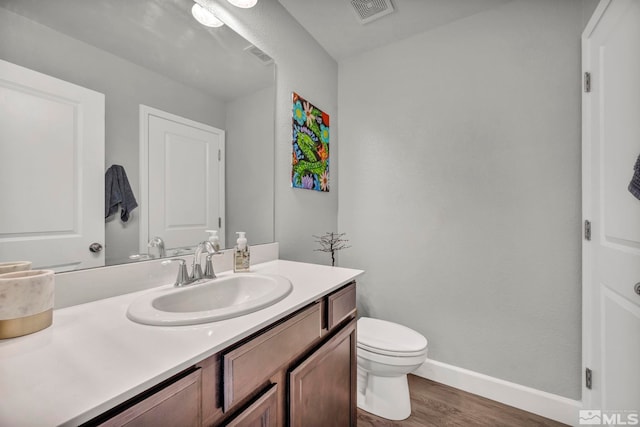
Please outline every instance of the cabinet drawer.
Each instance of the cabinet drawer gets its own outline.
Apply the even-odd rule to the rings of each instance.
[[[277,412],[278,402],[277,395],[278,387],[275,383],[269,390],[232,420],[224,425],[227,427],[277,427]]]
[[[321,326],[322,320],[320,304],[316,303],[293,317],[263,333],[237,348],[223,354],[224,411],[226,411],[258,389],[281,367],[296,358],[309,346],[321,336]]]
[[[348,317],[356,313],[356,286],[354,282],[339,290],[327,297],[327,311],[328,315],[327,324],[327,328],[330,330]]]
[[[178,380],[101,424],[100,427],[117,427],[154,426],[167,425],[188,427],[190,426],[197,427],[201,426],[201,370],[199,369]]]

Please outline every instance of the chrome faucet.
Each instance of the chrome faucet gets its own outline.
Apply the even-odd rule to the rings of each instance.
[[[185,260],[180,258],[174,258],[163,261],[161,265],[166,265],[171,263],[178,262],[179,264],[178,274],[174,286],[179,287],[185,286],[193,283],[201,279],[215,279],[216,277],[213,266],[212,259],[213,256],[222,253],[208,241],[205,241],[198,244],[195,251],[191,275],[188,274],[188,272]],[[206,263],[204,275],[202,269],[199,261],[204,249],[207,251]]]
[[[164,242],[162,238],[156,236],[151,239],[148,243],[147,247],[149,248],[149,255],[153,258],[164,258],[166,255],[165,246]],[[150,253],[151,248],[157,248],[158,256],[155,255]]]
[[[198,280],[203,278],[210,279],[216,278],[213,267],[212,260],[212,256],[222,253],[209,241],[203,241],[197,245],[194,255],[194,257],[190,279],[193,281]],[[204,249],[208,254],[206,258],[205,271],[203,275],[200,263],[200,258]]]

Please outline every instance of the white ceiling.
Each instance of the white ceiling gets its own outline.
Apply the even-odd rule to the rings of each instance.
[[[394,12],[368,24],[361,24],[349,0],[278,0],[295,19],[303,25],[307,30],[334,59],[340,60],[435,28],[465,17],[502,5],[513,0],[391,0],[395,10]]]
[[[197,23],[189,13],[194,0],[0,0],[0,6],[67,35],[119,56],[127,60],[225,100],[249,93],[273,83],[273,67],[266,67],[242,50],[250,44],[227,26],[214,29],[207,28]],[[496,7],[513,0],[392,0],[395,12],[367,24],[361,24],[348,0],[278,0],[337,61],[432,29],[462,18]]]
[[[227,26],[219,28],[208,28],[197,23],[191,15],[192,0],[0,0],[0,6],[71,37],[80,40],[177,81],[208,93],[220,99],[227,100],[250,93],[273,84],[274,80],[273,66],[266,66],[243,50],[250,44]]]

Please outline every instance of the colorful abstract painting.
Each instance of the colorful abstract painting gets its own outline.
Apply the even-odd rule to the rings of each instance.
[[[329,146],[330,126],[329,115],[323,112],[294,92],[293,97],[292,142],[293,146],[292,159],[292,187],[298,188],[329,192]]]

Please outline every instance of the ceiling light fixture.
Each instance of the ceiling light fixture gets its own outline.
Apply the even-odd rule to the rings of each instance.
[[[197,21],[201,24],[205,26],[214,28],[223,26],[225,24],[217,18],[212,12],[198,4],[199,3],[195,3],[192,8],[192,14]]]
[[[250,8],[256,5],[258,0],[227,0],[228,2],[237,7],[242,8]]]

